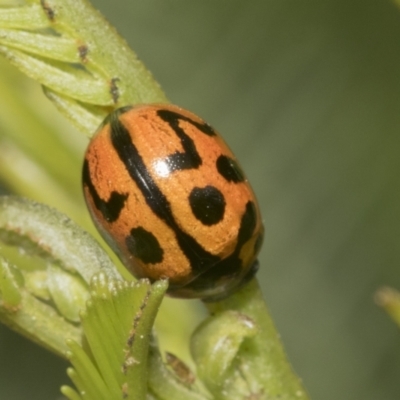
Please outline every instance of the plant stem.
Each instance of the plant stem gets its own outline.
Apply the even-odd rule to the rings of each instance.
[[[246,374],[245,378],[249,383],[249,387],[258,387],[262,386],[262,395],[269,400],[276,399],[282,400],[287,399],[298,399],[307,400],[308,396],[300,380],[294,373],[288,361],[277,331],[275,327],[264,300],[257,280],[254,279],[240,290],[231,296],[218,302],[210,303],[205,303],[211,315],[215,315],[228,310],[234,310],[244,314],[252,319],[258,326],[259,330],[258,334],[253,337],[246,340],[246,348],[245,352],[246,362],[250,374]]]

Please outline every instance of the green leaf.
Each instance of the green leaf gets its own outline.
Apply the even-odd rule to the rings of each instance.
[[[3,292],[4,287],[2,284],[0,296],[0,321],[12,329],[25,336],[31,340],[63,357],[68,349],[66,345],[66,339],[71,338],[80,342],[82,333],[79,327],[69,322],[53,307],[43,302],[32,295],[26,290],[20,288],[18,297],[17,306],[10,308],[10,296],[7,292]]]
[[[234,362],[238,354],[240,348],[244,340],[255,336],[258,332],[257,326],[254,321],[249,318],[245,315],[231,310],[227,310],[205,320],[196,330],[193,335],[191,346],[193,357],[198,368],[198,374],[212,393],[218,395],[220,391],[226,390],[224,382],[230,379],[230,375],[237,373],[240,374],[240,370],[241,366]]]
[[[31,4],[23,7],[17,7],[0,9],[0,16],[1,26],[5,28],[36,29],[42,29],[48,27],[48,19],[43,12],[43,8],[38,4]]]
[[[71,274],[53,266],[49,266],[47,270],[47,284],[48,290],[59,312],[68,320],[74,322],[80,322],[79,314],[82,309],[84,309],[88,295],[87,287],[79,276]]]
[[[198,365],[199,374],[203,377],[206,385],[217,399],[236,399],[251,398],[275,400],[309,399],[299,379],[293,372],[289,364],[278,334],[270,317],[256,279],[254,279],[241,289],[229,297],[218,302],[206,304],[212,316],[201,325],[195,333],[192,340],[192,353]]]
[[[162,299],[167,288],[167,281],[160,281],[152,285],[146,280],[142,280],[135,283],[110,279],[103,273],[94,278],[91,287],[91,295],[86,310],[82,315],[82,323],[88,347],[84,349],[74,342],[69,342],[70,350],[68,357],[73,365],[73,369],[69,369],[68,374],[81,394],[86,393],[81,397],[89,400],[132,399],[144,399],[147,391],[148,361],[149,344],[153,323]],[[78,399],[77,393],[64,386],[61,392],[70,399]]]
[[[182,382],[177,375],[164,364],[162,358],[154,340],[151,343],[149,358],[149,391],[159,400],[207,400],[212,398],[209,393],[198,384],[188,385]]]
[[[12,196],[1,196],[0,201],[0,240],[3,244],[0,253],[10,261],[1,258],[0,273],[0,320],[22,334],[63,356],[67,348],[65,341],[69,338],[81,342],[81,328],[77,325],[79,312],[83,309],[89,294],[88,285],[95,274],[102,272],[116,280],[121,279],[114,265],[95,240],[64,215],[51,208],[33,201]]]
[[[68,117],[75,126],[89,137],[91,137],[96,130],[107,115],[107,111],[105,109],[87,104],[82,103],[67,96],[58,93],[44,86],[44,93],[53,103],[62,114]]]
[[[103,271],[117,279],[119,275],[109,258],[93,238],[62,213],[45,205],[26,199],[14,196],[1,196],[0,201],[0,240],[7,244],[21,247],[29,255],[34,255],[58,265],[72,273],[78,273],[88,285],[94,274]]]
[[[76,40],[69,38],[56,36],[52,36],[48,34],[22,31],[17,31],[13,29],[0,29],[0,43],[6,46],[36,55],[45,57],[50,53],[52,59],[62,61],[69,63],[77,63],[81,61],[77,47]]]
[[[55,91],[59,92],[76,99],[91,104],[95,104],[103,106],[110,106],[115,103],[110,93],[110,89],[111,81],[107,82],[106,80],[91,74],[86,73],[84,70],[56,60],[49,60],[41,57],[28,54],[22,51],[4,46],[0,46],[0,52],[15,66],[27,75],[44,85],[50,87]]]
[[[0,256],[0,286],[1,302],[1,306],[9,310],[17,309],[21,303],[22,297],[20,291],[22,278],[20,275],[19,284],[17,278],[18,274],[18,270],[7,262],[7,261]]]
[[[49,0],[45,2],[34,0],[33,4],[0,10],[0,50],[10,61],[27,75],[38,81],[50,90],[62,96],[57,101],[59,110],[88,135],[93,134],[94,130],[88,131],[88,125],[82,122],[81,110],[74,107],[70,109],[64,105],[60,107],[60,99],[64,96],[70,98],[70,102],[76,101],[95,106],[94,117],[108,107],[108,113],[113,108],[128,104],[160,102],[168,102],[157,83],[131,50],[108,23],[88,2],[79,0]]]

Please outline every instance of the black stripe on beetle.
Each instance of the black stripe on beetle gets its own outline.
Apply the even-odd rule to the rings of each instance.
[[[162,119],[169,124],[174,131],[179,125],[179,120],[185,121],[189,123],[202,132],[209,136],[216,136],[215,130],[208,124],[204,122],[199,123],[190,118],[176,112],[169,110],[165,109],[161,109],[157,111],[157,115]]]
[[[251,238],[254,231],[256,227],[258,218],[255,204],[251,201],[247,201],[245,212],[242,217],[238,235],[238,242],[236,248],[239,251],[244,244]]]
[[[98,131],[100,130],[108,124],[112,125],[111,124],[111,123],[115,118],[119,118],[122,115],[126,113],[132,109],[133,107],[132,105],[129,105],[122,107],[115,110],[111,113],[107,115],[107,116],[100,125],[99,129],[98,127]]]
[[[121,212],[128,197],[128,194],[123,193],[119,193],[115,191],[111,191],[110,197],[107,201],[102,199],[99,195],[91,179],[88,160],[84,160],[82,179],[83,179],[83,183],[88,189],[91,197],[95,206],[100,212],[106,221],[110,223],[114,222],[118,219]]]
[[[232,275],[237,273],[241,273],[242,263],[241,259],[238,257],[243,246],[252,236],[257,224],[257,214],[255,205],[252,201],[247,202],[245,211],[241,219],[239,230],[237,243],[234,251],[230,256],[223,260],[218,264],[218,268],[214,268],[206,272],[207,278],[216,280],[226,275]]]
[[[202,272],[218,262],[220,258],[208,252],[191,236],[182,230],[176,222],[172,212],[170,203],[152,178],[144,162],[132,140],[129,132],[119,119],[117,115],[112,114],[110,121],[111,127],[111,141],[120,159],[125,166],[131,178],[136,184],[143,195],[146,202],[153,212],[171,228],[175,234],[178,243],[181,249],[187,258],[195,274]]]
[[[178,137],[180,139],[184,152],[176,152],[165,159],[170,171],[172,172],[177,170],[194,169],[198,168],[202,163],[201,157],[198,153],[194,142],[179,125],[180,120],[188,122],[200,131],[209,136],[215,136],[216,134],[212,127],[205,123],[199,123],[178,113],[164,109],[157,110],[157,115],[168,124]]]
[[[239,256],[241,250],[243,246],[252,236],[257,224],[257,216],[256,207],[254,203],[248,200],[245,211],[241,219],[237,243],[234,252],[229,256],[218,263],[215,267],[208,270],[201,274],[194,280],[184,287],[186,288],[200,291],[210,287],[210,282],[214,282],[218,286],[218,281],[226,276],[229,277],[240,276],[243,271],[242,268],[242,261]],[[258,263],[255,261],[246,275],[245,279],[241,280],[240,283],[243,284],[252,278],[258,269]],[[258,247],[260,246],[262,241],[262,235],[260,235],[256,241]],[[213,296],[210,300],[218,299],[218,295],[214,298]]]

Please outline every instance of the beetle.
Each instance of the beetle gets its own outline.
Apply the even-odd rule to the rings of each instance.
[[[152,280],[169,279],[169,294],[174,297],[187,298],[200,298],[211,301],[225,297],[252,278],[258,269],[257,255],[263,240],[263,226],[259,207],[253,191],[235,157],[222,138],[215,130],[196,115],[175,105],[165,104],[147,104],[119,108],[106,117],[91,140],[86,151],[83,168],[83,189],[86,202],[93,221],[104,238],[134,276]]]

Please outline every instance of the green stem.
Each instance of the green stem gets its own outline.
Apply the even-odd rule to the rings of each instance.
[[[277,331],[275,327],[264,300],[259,286],[257,280],[253,279],[250,283],[246,285],[239,291],[226,299],[212,303],[206,303],[207,308],[212,315],[218,314],[229,310],[233,310],[241,313],[249,317],[255,322],[259,329],[258,334],[251,338],[247,338],[246,349],[246,363],[251,374],[247,374],[245,377],[250,387],[262,387],[261,391],[262,397],[269,400],[276,399],[282,400],[287,399],[298,399],[307,400],[308,396],[300,380],[293,371],[288,361]]]
[[[18,310],[14,311],[0,308],[0,322],[53,352],[62,357],[66,357],[65,353],[69,350],[66,344],[66,339],[71,339],[81,344],[82,332],[80,328],[68,322],[53,309],[31,295],[26,290],[21,290],[20,293],[22,297]]]

